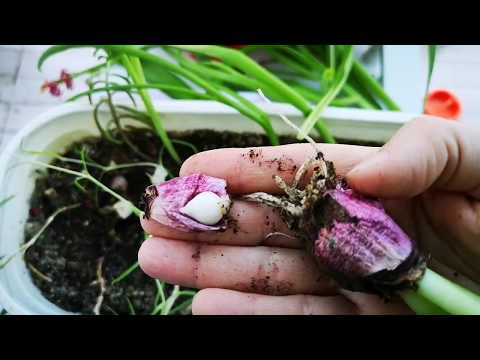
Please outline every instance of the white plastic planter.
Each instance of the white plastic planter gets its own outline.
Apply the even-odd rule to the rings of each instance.
[[[30,197],[34,187],[34,174],[35,166],[25,162],[32,159],[32,155],[26,155],[23,150],[59,152],[74,141],[90,135],[98,135],[92,116],[92,109],[89,105],[77,104],[66,104],[52,109],[34,119],[15,136],[0,156],[0,200],[14,194],[13,199],[0,209],[0,255],[10,255],[24,242],[24,227],[28,214]],[[261,132],[259,126],[240,115],[234,110],[221,104],[207,101],[167,101],[158,101],[155,106],[162,115],[168,130],[209,129],[238,131]],[[415,116],[414,114],[330,108],[326,111],[324,118],[336,137],[356,140],[387,141],[397,129]],[[34,285],[22,257],[17,255],[0,273],[0,309],[2,305],[9,314],[69,314],[47,300]],[[261,104],[263,108],[272,115],[281,113],[298,123],[302,120],[301,114],[290,106],[282,104]],[[280,134],[294,134],[277,116],[272,116],[274,127]],[[107,120],[106,113],[102,113],[102,122]],[[37,158],[37,160],[48,161],[49,159]]]

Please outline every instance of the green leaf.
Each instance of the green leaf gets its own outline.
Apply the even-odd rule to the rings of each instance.
[[[292,89],[285,83],[277,77],[242,52],[236,50],[213,45],[171,45],[171,46],[185,50],[213,57],[219,58],[227,64],[239,69],[253,78],[269,87],[275,88],[279,94],[290,101],[292,105],[296,107],[305,114],[309,114],[311,109],[308,102],[302,96]]]
[[[314,109],[303,124],[297,138],[301,140],[305,139],[316,124],[320,124],[318,122],[323,112],[330,103],[332,102],[342,89],[346,82],[350,74],[354,60],[353,53],[353,46],[349,46],[344,53],[344,59],[335,72],[335,76],[330,87],[322,97]],[[324,139],[328,141],[332,139]]]
[[[150,84],[160,84],[173,87],[170,89],[165,89],[164,92],[168,95],[174,98],[179,99],[188,99],[192,97],[186,95],[185,91],[195,92],[182,80],[182,79],[175,75],[167,71],[163,68],[151,62],[143,60],[141,61],[146,81]],[[183,89],[184,91],[180,91]],[[178,91],[176,90],[181,89]]]
[[[86,47],[99,48],[98,46],[86,45],[54,45],[47,49],[40,57],[37,64],[37,68],[40,72],[45,61],[52,56],[57,54],[63,52],[73,49],[84,48]]]
[[[126,296],[126,300],[129,308],[130,314],[131,315],[136,315],[135,309],[128,296]]]
[[[111,284],[114,285],[117,283],[121,282],[123,280],[140,267],[138,262],[135,262],[135,263],[122,273],[118,276],[112,280]]]
[[[436,59],[437,45],[428,45],[428,70],[427,85],[425,95],[425,102],[427,97],[430,90],[430,86]]]
[[[9,196],[6,198],[2,200],[0,200],[0,207],[4,206],[6,204],[16,196],[14,195],[10,195],[12,196]]]
[[[275,75],[240,51],[213,45],[170,45],[170,46],[181,49],[220,59],[225,63],[241,71],[247,75],[258,81],[263,85],[260,89],[264,91],[263,86],[271,89],[275,89],[276,93],[281,96],[283,100],[300,110],[305,116],[309,116],[312,110],[309,102],[295,90]],[[333,143],[334,139],[325,124],[321,123],[314,124],[322,137],[325,141]]]
[[[150,84],[140,85],[135,84],[129,85],[116,85],[98,88],[92,88],[92,89],[75,95],[67,100],[69,102],[75,101],[79,98],[91,95],[95,93],[111,91],[128,91],[142,89],[154,89],[162,91],[166,93],[169,91],[173,91],[179,94],[182,94],[182,99],[210,99],[210,97],[203,94],[197,93],[193,90],[176,86],[171,85],[167,85],[159,83],[148,83]]]

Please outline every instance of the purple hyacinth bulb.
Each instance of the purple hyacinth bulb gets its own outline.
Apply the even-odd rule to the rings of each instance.
[[[226,229],[227,225],[226,217],[230,207],[231,201],[226,189],[227,185],[225,180],[198,174],[176,178],[158,185],[153,185],[147,188],[144,198],[146,204],[145,217],[156,221],[163,225],[179,230],[188,232],[201,231],[216,231]]]
[[[379,201],[366,198],[349,189],[339,187],[327,192],[325,198],[325,205],[323,212],[325,221],[318,231],[318,236],[314,243],[313,252],[319,263],[346,279],[359,279],[383,272],[390,272],[395,270],[411,256],[414,249],[414,244],[409,237],[392,219],[386,212]]]

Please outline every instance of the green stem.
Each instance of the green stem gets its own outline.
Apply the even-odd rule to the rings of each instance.
[[[359,61],[355,60],[352,67],[352,75],[355,77],[370,90],[373,94],[375,96],[382,101],[389,110],[396,111],[400,111],[400,108],[395,102],[386,92],[381,85],[367,70]],[[338,47],[344,51],[343,45]]]
[[[309,80],[322,82],[324,73],[327,69],[324,64],[319,61],[305,46],[299,46],[299,51],[295,50],[288,46],[279,46],[278,48],[287,52],[295,56],[299,61],[303,61],[305,66],[309,66],[311,70],[308,72],[301,73]],[[379,107],[372,103],[353,87],[347,83],[341,88],[346,94],[353,97],[357,97],[358,101],[357,102],[360,107],[367,109],[379,109]]]
[[[430,88],[431,81],[435,64],[436,57],[437,47],[436,45],[428,45],[428,69],[427,84],[424,99],[424,107],[427,100],[428,95]]]
[[[205,54],[209,56],[218,57],[223,59],[225,63],[238,68],[262,82],[267,87],[273,87],[280,95],[297,108],[306,116],[311,113],[311,107],[308,101],[275,76],[244,54],[240,52],[218,46],[176,46],[179,48],[189,51],[193,51]],[[181,66],[166,60],[132,45],[94,45],[90,47],[105,49],[112,57],[119,54],[123,56],[137,57],[143,60],[152,62],[176,74],[184,77],[202,88],[216,100],[234,108],[238,109],[238,103],[234,102],[231,98],[224,95],[216,86]],[[55,54],[72,48],[89,47],[84,45],[75,46],[68,46],[58,45],[50,48],[40,56],[38,67],[40,69],[45,60]],[[327,140],[333,138],[324,124],[319,124],[318,128],[323,138]]]
[[[11,195],[6,198],[2,200],[0,200],[0,207],[4,206],[7,203],[15,197],[15,195]]]
[[[309,133],[314,125],[317,129],[321,126],[326,128],[323,121],[319,121],[320,117],[325,109],[335,98],[341,90],[349,76],[353,60],[353,46],[350,46],[348,52],[346,53],[343,61],[336,73],[334,82],[310,114],[303,124],[300,132],[297,137],[299,140],[303,140]],[[331,136],[327,131],[326,135],[329,137],[323,139],[329,142],[334,142],[333,136]],[[322,136],[325,135],[321,133]]]
[[[480,296],[461,286],[452,282],[429,269],[427,269],[423,277],[418,284],[417,295],[434,304],[452,315],[480,315]],[[401,294],[408,299],[415,299],[412,294],[410,293]]]
[[[187,300],[186,300],[182,303],[171,310],[170,314],[173,315],[177,314],[186,309],[190,306],[192,305],[193,299],[189,299]]]
[[[120,282],[127,277],[134,271],[138,268],[139,268],[139,263],[137,262],[131,266],[117,277],[116,278],[112,280],[111,284],[114,285],[119,282]]]
[[[230,65],[236,67],[267,85],[276,89],[277,93],[283,97],[299,110],[306,116],[311,119],[312,109],[308,101],[284,82],[241,52],[235,50],[223,48],[218,46],[204,45],[195,46],[183,45],[176,45],[176,47],[186,50],[196,52],[210,56],[218,57]],[[334,143],[335,140],[327,126],[322,122],[317,122],[314,126],[320,134],[323,140],[329,143]]]
[[[105,185],[96,179],[88,173],[83,172],[79,172],[44,163],[37,161],[31,161],[31,163],[54,170],[76,176],[90,181],[104,191],[111,195],[118,200],[127,203],[135,215],[140,218],[144,216],[144,212],[139,209],[132,203],[116,193]]]
[[[291,101],[292,105],[296,107],[306,115],[310,113],[311,109],[310,105],[305,99],[286,84],[246,55],[239,51],[218,46],[212,45],[175,45],[175,47],[215,57],[219,57],[228,64],[236,67],[267,85],[277,89],[278,93]]]
[[[159,57],[139,49],[133,46],[119,45],[113,45],[108,47],[112,49],[112,50],[121,52],[144,59],[144,60],[153,62],[185,77],[204,89],[216,100],[224,103],[236,109],[241,113],[254,120],[259,119],[251,111],[243,106],[241,106],[230,98],[224,95],[217,87],[201,78],[201,77],[190,71],[176,64],[171,63]]]
[[[354,88],[348,84],[344,84],[343,91],[348,95],[353,97],[357,97],[358,103],[362,108],[367,109],[377,110],[378,106],[374,105],[359,92]]]
[[[420,295],[414,291],[407,291],[400,294],[403,299],[408,306],[418,315],[448,315],[448,312],[447,312],[438,306],[427,300]]]
[[[332,71],[336,70],[335,69],[335,59],[336,61],[335,52],[335,45],[328,45],[329,59],[329,66]]]
[[[151,117],[153,125],[168,152],[177,163],[181,162],[180,158],[169,138],[158,113],[154,107],[150,96],[147,91],[143,89],[138,89],[147,111]],[[129,57],[126,55],[121,55],[122,62],[135,83],[139,85],[145,85],[146,81],[143,72],[142,66],[138,57]]]
[[[47,219],[43,225],[40,229],[31,239],[20,246],[19,249],[5,259],[1,258],[0,265],[0,270],[2,269],[12,260],[19,254],[25,254],[26,251],[36,243],[36,242],[49,226],[56,218],[57,216],[66,211],[78,208],[81,204],[73,204],[75,205],[66,206],[58,209],[51,215]]]
[[[243,110],[243,113],[249,113],[250,115],[249,117],[255,120],[264,130],[267,134],[272,145],[276,146],[280,144],[278,136],[274,130],[270,120],[269,116],[254,104],[244,98],[233,91],[225,87],[224,91],[229,94],[233,97],[238,101],[240,105],[245,107],[245,110]]]
[[[111,91],[133,90],[144,89],[155,89],[163,91],[170,90],[178,92],[188,96],[195,99],[200,99],[209,100],[210,98],[208,96],[194,92],[193,90],[186,89],[176,86],[160,84],[146,84],[142,85],[136,84],[130,85],[116,85],[99,88],[95,88],[78,94],[68,99],[67,102],[71,102],[76,100],[79,98],[90,95],[94,93],[104,92]]]

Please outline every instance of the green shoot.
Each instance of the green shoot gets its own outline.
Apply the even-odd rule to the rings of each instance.
[[[92,176],[85,167],[84,172],[80,172],[63,168],[56,166],[37,161],[30,161],[30,163],[61,172],[66,173],[91,182],[107,193],[111,195],[118,200],[124,202],[132,211],[136,216],[141,217],[145,214],[130,202],[112,190]]]
[[[56,217],[65,212],[79,207],[81,204],[76,204],[67,206],[57,209],[53,214],[49,216],[44,224],[36,234],[27,242],[21,245],[17,251],[10,255],[0,261],[0,270],[4,268],[10,261],[20,254],[23,255],[30,247],[34,245],[41,236],[52,222],[56,219]]]
[[[374,79],[374,78],[360,62],[355,60],[352,67],[352,74],[363,86],[369,90],[369,92],[384,103],[388,110],[396,111],[400,111],[400,108],[395,102],[385,91],[378,81]],[[343,48],[342,51],[346,51]]]
[[[135,263],[122,273],[117,277],[112,280],[111,284],[114,285],[120,282],[130,275],[132,273],[139,268],[139,266],[138,262],[135,262]]]
[[[195,291],[181,291],[179,286],[175,285],[173,289],[168,298],[166,297],[165,292],[165,284],[156,279],[155,282],[157,289],[157,294],[155,299],[154,308],[151,313],[151,315],[172,315],[188,307],[188,304],[183,303],[172,309],[173,306],[179,298],[183,296],[192,297],[195,295]]]
[[[15,195],[10,195],[12,196],[8,196],[7,198],[0,200],[0,207],[4,206],[5,205],[15,197]]]
[[[200,152],[197,147],[193,144],[189,142],[181,140],[175,139],[171,141],[174,143],[176,143],[184,146],[190,148],[193,152],[195,154]]]
[[[150,115],[154,127],[161,139],[167,150],[174,160],[180,163],[180,158],[172,144],[164,127],[159,114],[154,107],[150,96],[145,89],[139,89],[140,95],[143,101],[148,114]],[[121,56],[122,62],[135,84],[141,85],[145,85],[146,81],[141,63],[138,57],[124,55]]]
[[[38,64],[40,69],[42,64],[50,57],[61,52],[72,49],[82,47],[93,47],[99,49],[103,49],[114,58],[118,56],[122,57],[122,62],[137,85],[145,85],[141,72],[138,66],[139,60],[131,60],[137,58],[144,62],[149,62],[174,74],[185,78],[203,89],[212,99],[223,103],[236,109],[243,114],[250,118],[257,120],[264,129],[269,129],[268,124],[265,124],[266,118],[260,116],[223,93],[217,84],[207,81],[201,76],[194,73],[186,68],[168,61],[160,57],[150,53],[139,47],[127,45],[65,46],[53,46],[43,53]],[[152,117],[153,111],[153,106],[145,96],[147,111]],[[162,125],[159,121],[154,121],[155,128],[162,132],[158,127]],[[270,139],[274,140],[276,134],[272,133],[268,134]],[[243,56],[247,59],[249,57]]]
[[[241,52],[239,51],[212,45],[175,45],[175,47],[182,49],[199,53],[205,55],[219,58],[229,65],[237,68],[261,82],[266,89],[272,88],[276,89],[276,93],[280,95],[282,99],[289,102],[296,107],[307,117],[311,112],[311,108],[309,102],[284,82]],[[333,138],[324,124],[318,122],[317,129],[320,133],[326,142],[334,142]]]
[[[275,88],[280,95],[285,99],[290,100],[292,104],[305,114],[310,113],[310,106],[306,100],[273,74],[258,64],[240,51],[213,45],[171,45],[181,49],[198,53],[205,55],[222,59],[226,64],[239,69],[261,82],[268,88]]]
[[[129,308],[130,314],[131,315],[136,315],[136,313],[133,305],[130,300],[128,296],[126,296],[126,300]]]
[[[436,59],[437,45],[428,45],[428,68],[427,83],[425,95],[424,99],[426,101],[428,94],[430,90],[430,86],[434,68],[435,66]]]
[[[333,101],[340,91],[349,77],[353,62],[353,48],[351,45],[347,51],[343,61],[339,67],[331,86],[302,125],[301,130],[297,138],[302,141],[310,132],[319,120],[321,115],[327,106]],[[331,137],[324,140],[326,140],[333,143],[333,138]]]
[[[149,114],[154,128],[174,160],[180,163],[180,159],[173,146],[163,126],[163,124],[159,115],[154,108],[151,98],[146,89],[139,89],[140,95]],[[115,54],[118,56],[121,62],[126,69],[135,84],[140,85],[145,85],[146,81],[141,63],[137,57],[120,54]],[[43,63],[47,58],[55,54],[74,48],[80,48],[85,46],[77,46],[60,45],[56,46],[53,46],[46,50],[39,59],[38,65],[39,71]],[[97,49],[105,49],[108,54],[109,52],[109,46],[93,46]]]
[[[180,287],[177,285],[175,285],[172,292],[171,292],[170,296],[160,303],[152,312],[152,315],[158,315],[156,314],[165,315],[169,315],[170,311],[177,299],[180,295]]]
[[[193,300],[193,298],[186,300],[182,303],[178,305],[171,310],[170,314],[173,315],[181,314],[187,311],[191,307]]]
[[[156,314],[156,309],[160,307],[159,306],[163,307],[166,301],[165,293],[164,288],[164,283],[161,282],[157,279],[155,279],[155,283],[157,288],[157,294],[155,300],[155,306],[153,310],[152,311],[152,315]]]
[[[44,274],[40,272],[37,268],[35,268],[32,264],[28,263],[28,266],[32,273],[42,280],[46,282],[52,283],[53,281],[53,280]]]
[[[336,67],[335,64],[336,59],[335,50],[335,45],[328,45],[329,57],[329,66],[332,70],[334,72]]]
[[[82,92],[68,99],[67,98],[67,102],[72,102],[80,98],[91,95],[95,93],[101,93],[109,91],[121,91],[125,90],[129,91],[136,90],[149,89],[153,89],[165,91],[166,90],[175,91],[182,94],[187,98],[208,100],[211,99],[209,96],[195,92],[193,90],[181,88],[180,87],[162,84],[156,83],[148,83],[150,84],[137,85],[139,84],[123,85],[113,85],[105,87],[97,88],[93,88],[87,91]]]
[[[335,62],[336,64],[336,60],[335,45],[327,45],[328,49],[328,68],[324,73],[324,79],[328,85],[334,78],[336,69]]]
[[[427,268],[423,277],[418,284],[418,289],[414,291],[405,292],[401,294],[406,302],[414,305],[418,303],[420,297],[448,313],[454,315],[480,315],[480,296],[461,286],[452,282]]]
[[[423,297],[417,293],[413,291],[409,291],[401,294],[403,299],[410,309],[414,310],[417,315],[448,315],[448,312],[447,312]]]

